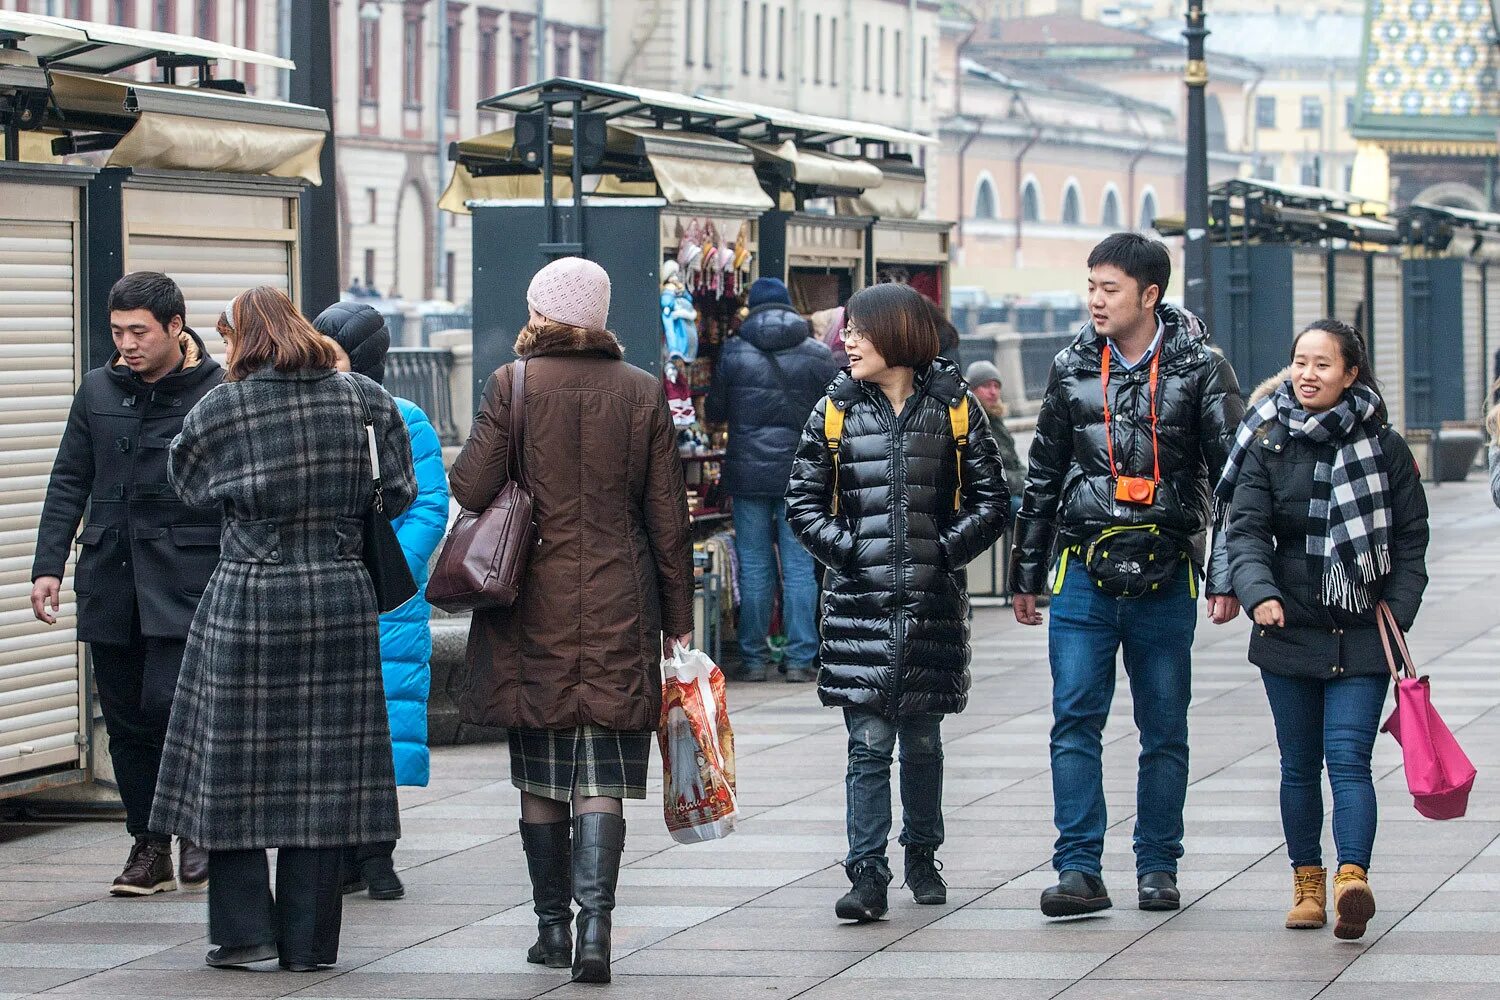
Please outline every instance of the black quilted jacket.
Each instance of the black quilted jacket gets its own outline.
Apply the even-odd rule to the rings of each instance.
[[[829,400],[846,412],[841,448],[838,515],[830,514],[834,470],[823,432],[827,398],[817,404],[804,430],[794,463],[787,497],[789,522],[810,552],[829,568],[825,589],[819,693],[824,705],[872,709],[890,717],[963,711],[969,687],[968,602],[964,565],[994,544],[1005,528],[1010,502],[997,447],[985,414],[950,361],[940,358],[919,374],[915,393],[898,418],[880,389],[841,373],[829,388]],[[963,460],[962,510],[952,509],[958,470],[948,407],[966,398],[970,416],[970,434]]]
[[[1179,542],[1199,567],[1204,567],[1211,488],[1223,471],[1244,408],[1239,386],[1229,362],[1210,348],[1200,320],[1192,314],[1165,304],[1156,310],[1164,328],[1157,400],[1161,478],[1155,503],[1150,508],[1116,502],[1106,447],[1100,377],[1103,341],[1089,324],[1054,360],[1029,455],[1028,479],[1016,527],[1012,566],[1013,590],[1025,594],[1042,594],[1057,548],[1085,544],[1105,528],[1115,525],[1155,525]],[[1121,474],[1151,477],[1153,467],[1148,362],[1130,371],[1111,370],[1111,411],[1116,464]],[[1230,595],[1233,591],[1221,534],[1206,567],[1208,595]]]

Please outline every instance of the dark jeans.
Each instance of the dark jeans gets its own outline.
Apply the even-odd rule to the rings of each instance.
[[[133,620],[130,643],[123,645],[92,643],[90,648],[94,680],[109,739],[109,751],[119,792],[126,812],[127,831],[134,836],[146,836],[170,712],[186,640],[141,636],[138,613]]]
[[[1070,870],[1100,875],[1107,816],[1102,774],[1102,737],[1115,690],[1117,652],[1122,650],[1141,746],[1138,765],[1137,812],[1133,841],[1138,875],[1159,871],[1175,872],[1182,852],[1184,802],[1188,777],[1188,708],[1191,696],[1191,650],[1198,608],[1189,583],[1190,569],[1152,595],[1131,599],[1110,597],[1098,589],[1079,560],[1069,559],[1061,590],[1052,598],[1049,638],[1054,720],[1050,742],[1056,839],[1053,866],[1058,872]]]
[[[1321,842],[1324,810],[1321,788],[1322,765],[1326,759],[1334,806],[1333,833],[1339,864],[1356,864],[1368,870],[1376,831],[1377,804],[1371,771],[1371,758],[1389,682],[1387,673],[1330,680],[1288,677],[1261,672],[1274,720],[1281,761],[1280,808],[1285,840],[1292,866],[1322,866]]]
[[[939,715],[917,715],[894,722],[875,712],[858,709],[843,710],[849,735],[846,789],[848,852],[846,868],[866,859],[876,859],[887,868],[886,849],[892,823],[890,773],[893,757],[899,741],[900,777],[903,812],[900,844],[936,848],[945,841],[942,812],[943,754]]]
[[[344,848],[285,848],[278,849],[275,898],[271,892],[268,860],[266,850],[209,851],[209,938],[213,944],[226,947],[243,947],[276,943],[282,961],[332,966],[337,960],[342,912],[341,871]]]
[[[742,662],[746,668],[764,668],[771,654],[767,642],[775,604],[779,559],[783,623],[787,633],[786,664],[803,669],[813,665],[819,650],[817,611],[819,588],[813,558],[799,542],[786,519],[785,501],[777,497],[736,496],[732,502],[736,549],[740,571],[740,608],[738,636]]]

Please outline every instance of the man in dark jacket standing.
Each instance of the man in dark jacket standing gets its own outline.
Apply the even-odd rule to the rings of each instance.
[[[1166,246],[1136,234],[1119,233],[1096,245],[1088,260],[1090,324],[1055,358],[1030,453],[1029,476],[1017,525],[1012,567],[1015,616],[1024,625],[1042,624],[1036,603],[1056,559],[1049,638],[1054,718],[1050,743],[1057,838],[1053,860],[1060,882],[1042,893],[1041,909],[1048,916],[1071,916],[1104,909],[1112,905],[1100,876],[1106,818],[1102,773],[1102,733],[1113,697],[1117,654],[1122,648],[1141,742],[1134,841],[1140,908],[1170,911],[1181,903],[1175,875],[1182,852],[1183,811],[1188,775],[1187,711],[1191,695],[1191,655],[1200,573],[1205,572],[1210,618],[1221,625],[1239,615],[1220,535],[1212,559],[1205,556],[1211,485],[1223,470],[1244,406],[1228,361],[1210,349],[1199,318],[1160,302],[1172,268]]]
[[[808,323],[792,308],[786,284],[776,278],[760,278],[750,287],[750,312],[735,336],[723,346],[706,404],[709,421],[729,423],[728,452],[723,466],[722,487],[732,497],[741,600],[738,635],[742,661],[741,680],[765,681],[770,650],[767,641],[774,606],[778,551],[782,583],[782,617],[787,631],[786,672],[788,682],[809,682],[817,679],[813,666],[818,649],[816,611],[818,588],[813,561],[786,523],[784,500],[796,448],[806,419],[837,371],[829,347],[809,337]]]
[[[111,331],[117,352],[106,366],[87,371],[77,392],[51,474],[41,517],[32,576],[32,608],[38,620],[55,625],[65,567],[77,528],[87,509],[75,579],[78,640],[90,643],[92,671],[110,741],[110,754],[134,845],[124,870],[110,888],[116,896],[148,895],[177,888],[169,840],[148,832],[161,754],[189,626],[219,555],[220,512],[189,508],[178,499],[167,478],[167,451],[189,410],[224,378],[224,372],[186,322],[183,292],[168,276],[154,272],[131,272],[114,285],[108,299]],[[207,854],[183,840],[178,864],[184,887],[199,887],[207,882]]]

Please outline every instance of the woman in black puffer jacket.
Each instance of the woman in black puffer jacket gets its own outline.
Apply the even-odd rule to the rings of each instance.
[[[838,376],[808,421],[795,459],[787,499],[789,521],[811,554],[827,566],[819,691],[823,704],[843,708],[850,735],[847,779],[849,852],[845,865],[854,887],[835,908],[842,919],[875,920],[885,913],[890,872],[884,853],[891,823],[889,768],[900,737],[906,879],[919,903],[945,902],[945,887],[935,868],[934,853],[943,840],[941,715],[964,710],[969,687],[968,602],[964,566],[1003,534],[1009,511],[1009,498],[995,441],[982,408],[950,361],[938,357],[938,332],[920,294],[905,285],[885,284],[863,290],[849,300],[845,341],[851,368]],[[842,415],[841,433],[830,435],[829,406]],[[967,442],[955,441],[955,419],[961,435],[967,425]]]

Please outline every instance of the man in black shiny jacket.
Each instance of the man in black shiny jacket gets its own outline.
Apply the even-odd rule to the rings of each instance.
[[[1054,718],[1050,741],[1055,822],[1059,832],[1053,859],[1060,882],[1042,893],[1041,910],[1050,917],[1099,911],[1112,905],[1101,877],[1106,811],[1102,780],[1102,734],[1113,697],[1117,656],[1122,649],[1141,741],[1134,845],[1141,909],[1175,909],[1180,904],[1175,872],[1182,853],[1183,810],[1188,774],[1187,711],[1191,695],[1191,656],[1199,579],[1204,576],[1211,620],[1222,625],[1239,615],[1220,538],[1206,559],[1211,487],[1222,471],[1244,407],[1230,364],[1211,348],[1199,318],[1160,301],[1170,278],[1170,257],[1162,243],[1124,232],[1100,242],[1088,258],[1090,323],[1054,361],[1029,457],[1029,470],[1012,559],[1015,616],[1024,625],[1042,624],[1036,596],[1047,590],[1048,571],[1055,565],[1049,638]],[[1159,573],[1132,560],[1106,559],[1135,542],[1158,554]],[[1112,596],[1123,588],[1105,574],[1122,570],[1146,580],[1141,596]],[[1108,376],[1108,405],[1100,390]]]

